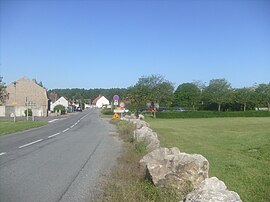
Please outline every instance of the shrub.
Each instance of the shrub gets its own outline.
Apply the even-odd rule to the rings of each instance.
[[[100,112],[104,115],[114,115],[114,112],[112,110],[108,109],[104,109]]]
[[[58,106],[57,104],[54,108],[54,112],[60,111],[61,109],[61,114],[65,114],[66,112],[66,110],[64,106],[60,104]]]
[[[28,116],[32,116],[32,110],[28,108]],[[26,117],[27,115],[27,110],[24,111],[25,115]]]
[[[227,112],[207,111],[186,111],[184,112],[157,112],[156,115],[157,118],[165,119],[184,118],[207,118],[226,117],[270,117],[270,112],[266,111],[249,111],[243,112],[238,111],[232,112]]]

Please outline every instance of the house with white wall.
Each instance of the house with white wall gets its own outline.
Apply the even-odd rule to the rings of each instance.
[[[92,104],[94,107],[101,108],[104,106],[106,106],[110,105],[110,104],[109,100],[105,97],[101,95],[98,96],[98,97],[93,100]]]
[[[68,107],[68,102],[63,96],[58,99],[58,100],[51,104],[51,106],[50,110],[53,111],[55,106],[59,105],[63,105],[65,108],[66,110]]]

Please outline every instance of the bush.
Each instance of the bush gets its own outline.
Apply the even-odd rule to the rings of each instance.
[[[54,112],[60,111],[61,109],[61,115],[62,115],[66,113],[66,110],[64,106],[60,104],[58,106],[57,104],[54,108]]]
[[[114,112],[112,110],[108,109],[104,109],[100,112],[104,115],[114,115]]]
[[[270,112],[266,111],[250,111],[242,112],[244,111],[227,112],[207,111],[187,111],[183,112],[157,112],[156,115],[157,118],[165,119],[184,118],[207,118],[226,117],[270,117]]]
[[[28,109],[28,116],[32,116],[32,110],[30,109]],[[25,115],[26,117],[27,115],[27,110],[24,111]]]

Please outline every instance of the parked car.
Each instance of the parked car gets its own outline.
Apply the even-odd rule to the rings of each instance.
[[[82,112],[82,111],[81,107],[77,107],[76,111],[81,112]]]
[[[166,107],[161,107],[157,110],[160,112],[164,112],[168,111]]]
[[[174,110],[172,111],[177,112],[182,112],[187,111],[185,109],[181,108],[174,108]]]

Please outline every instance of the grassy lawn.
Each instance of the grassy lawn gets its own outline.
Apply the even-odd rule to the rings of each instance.
[[[0,135],[3,135],[8,134],[25,130],[32,128],[34,128],[42,126],[47,124],[47,122],[45,121],[16,121],[15,123],[12,121],[0,120]]]
[[[178,147],[182,152],[193,153],[198,153],[204,156],[209,160],[210,166],[210,176],[215,176],[224,181],[229,189],[238,192],[242,200],[248,202],[262,202],[270,201],[270,118],[257,118],[227,118],[173,119],[159,119],[155,120],[151,119],[146,120],[150,123],[150,127],[158,133],[162,146],[167,147]]]

